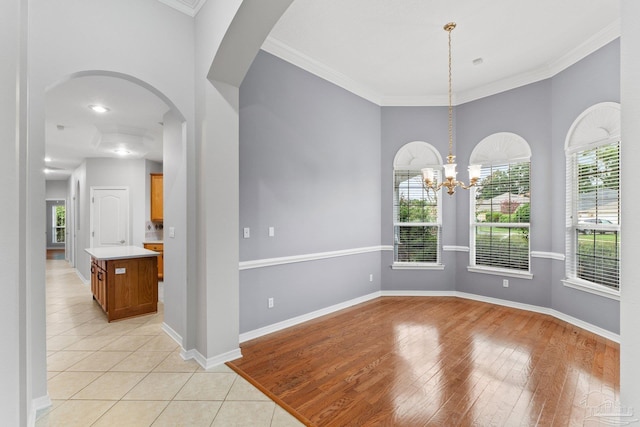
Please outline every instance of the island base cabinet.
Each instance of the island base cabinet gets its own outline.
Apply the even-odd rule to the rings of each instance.
[[[109,322],[121,319],[157,312],[158,291],[157,260],[153,257],[145,257],[141,258],[135,258],[108,260],[102,260],[92,259],[91,289],[95,299],[106,313]]]

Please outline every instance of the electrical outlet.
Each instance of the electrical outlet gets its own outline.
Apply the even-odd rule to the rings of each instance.
[[[372,282],[373,282],[373,274],[370,274],[369,277],[369,281]]]
[[[507,279],[503,279],[503,287],[508,288],[509,286],[509,280]]]
[[[245,227],[243,230],[243,236],[245,239],[250,238],[250,229],[249,227]]]
[[[275,235],[275,228],[273,227],[269,227],[268,230],[268,236],[270,237],[274,237]]]
[[[270,297],[272,298],[268,298],[268,308],[273,308],[274,306],[274,298]]]

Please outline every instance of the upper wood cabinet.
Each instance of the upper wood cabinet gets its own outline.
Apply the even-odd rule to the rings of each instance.
[[[156,222],[163,222],[163,174],[159,173],[152,173],[150,181],[150,220]]]

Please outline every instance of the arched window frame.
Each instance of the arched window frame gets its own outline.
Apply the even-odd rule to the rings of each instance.
[[[566,286],[618,300],[620,296],[620,235],[621,231],[620,210],[620,104],[613,102],[604,102],[592,106],[578,116],[569,130],[565,143],[566,170],[565,265],[566,278],[562,282]],[[598,185],[599,177],[590,178],[588,164],[595,166],[597,174],[606,173],[609,184]],[[596,182],[594,192],[586,192],[584,187]],[[593,163],[584,163],[593,158]],[[613,184],[614,188],[607,188]]]
[[[435,147],[427,142],[419,141],[414,141],[406,144],[398,150],[394,159],[393,188],[393,216],[394,256],[393,269],[444,269],[441,259],[442,202],[441,191],[426,190],[422,184],[422,174],[421,169],[427,167],[433,168],[437,179],[442,175],[442,157]],[[414,215],[413,220],[407,221],[412,215],[401,213],[403,196],[408,196],[410,200],[425,200],[424,211],[428,210],[430,218],[423,215],[422,220]],[[400,237],[403,235],[436,236],[435,243],[431,240],[427,245],[417,239],[410,243]]]
[[[514,194],[510,191],[487,199],[480,197],[488,178],[497,172],[506,171],[511,178],[511,171],[526,171],[527,180],[526,185],[528,190],[530,182],[530,167],[531,149],[525,139],[516,134],[508,132],[500,132],[488,136],[478,143],[471,154],[469,164],[481,164],[481,176],[477,186],[470,190],[470,258],[468,271],[473,272],[521,278],[532,279],[530,257],[530,219],[522,217],[507,217],[508,221],[496,222],[497,212],[502,216],[506,214],[500,211],[505,203],[510,213],[516,214],[510,210],[515,205],[531,204],[529,190],[522,194]]]

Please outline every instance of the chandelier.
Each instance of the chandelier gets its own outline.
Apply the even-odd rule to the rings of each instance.
[[[481,165],[470,165],[468,169],[470,182],[468,186],[463,182],[456,180],[456,170],[455,155],[453,155],[453,118],[452,95],[452,83],[451,32],[456,26],[455,22],[445,24],[444,29],[448,34],[448,125],[449,147],[449,153],[447,157],[447,162],[444,166],[444,180],[440,183],[435,182],[434,177],[434,170],[431,168],[423,168],[422,171],[425,188],[437,191],[443,187],[446,187],[449,195],[454,195],[456,186],[464,189],[468,189],[475,186],[480,176]]]

